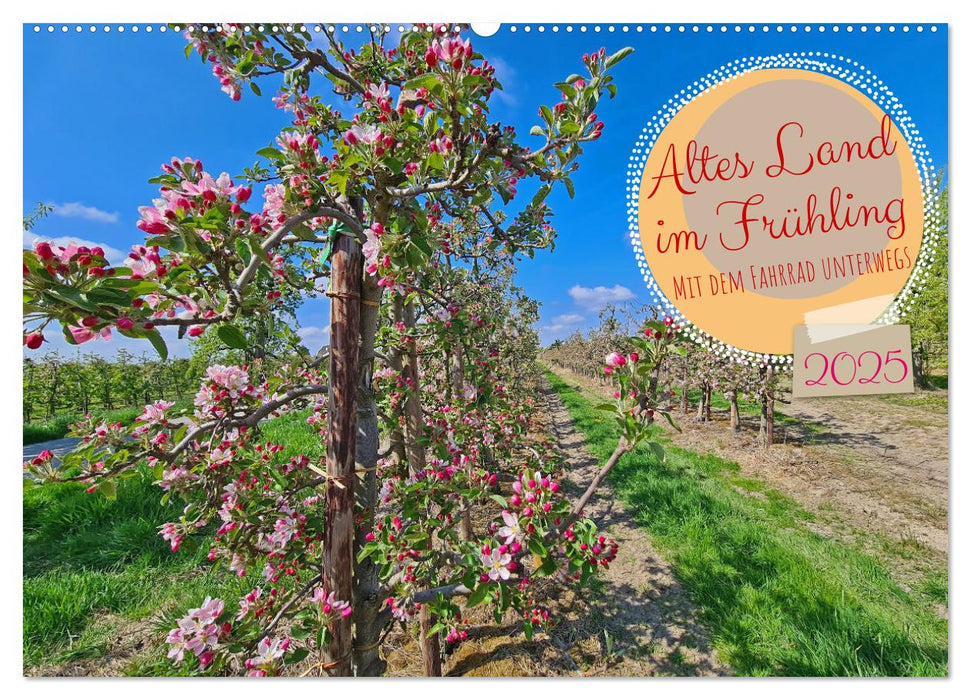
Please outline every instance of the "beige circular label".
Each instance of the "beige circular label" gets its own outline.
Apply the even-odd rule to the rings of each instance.
[[[838,79],[806,69],[768,69],[749,72],[697,96],[672,118],[653,145],[642,172],[638,204],[638,226],[644,257],[660,290],[692,324],[725,344],[758,353],[791,354],[794,326],[810,323],[870,323],[877,319],[900,292],[914,268],[923,233],[923,206],[920,175],[907,141],[887,114],[865,95]]]

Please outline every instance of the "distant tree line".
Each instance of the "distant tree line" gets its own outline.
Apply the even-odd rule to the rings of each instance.
[[[89,353],[72,357],[53,350],[40,357],[24,357],[23,362],[23,420],[27,422],[67,413],[86,413],[96,410],[111,410],[142,405],[160,398],[179,400],[192,395],[205,368],[200,367],[189,358],[172,358],[162,361],[157,355],[142,354],[137,356],[121,348],[113,359]]]

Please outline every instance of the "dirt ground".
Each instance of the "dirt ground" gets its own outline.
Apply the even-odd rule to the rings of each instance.
[[[757,447],[758,416],[742,415],[742,432],[737,435],[731,432],[727,410],[713,409],[713,422],[700,424],[693,414],[674,416],[684,433],[671,433],[673,443],[700,453],[712,453],[738,463],[744,475],[762,480],[798,502],[816,517],[810,526],[824,535],[849,539],[886,558],[903,585],[918,577],[924,565],[946,566],[948,546],[948,434],[947,391],[933,390],[913,394],[836,398],[797,399],[789,404],[776,402],[777,410],[794,419],[776,423],[776,444],[768,451]],[[557,372],[569,381],[606,397],[613,389],[597,381],[557,368]]]
[[[584,628],[585,618],[592,617],[601,623],[619,650],[618,659],[596,675],[649,676],[658,675],[705,676],[730,674],[728,666],[719,660],[704,629],[697,620],[697,612],[666,561],[656,552],[646,531],[636,526],[620,501],[616,500],[609,485],[601,488],[585,510],[585,514],[607,530],[620,546],[618,558],[602,576],[603,589],[586,601],[574,599],[575,609],[555,632],[580,663],[595,663],[601,659],[601,649],[590,649],[589,630]],[[544,399],[551,422],[550,428],[565,459],[572,466],[567,476],[575,484],[587,484],[602,465],[588,453],[583,437],[578,434],[565,407],[549,386],[543,386]]]

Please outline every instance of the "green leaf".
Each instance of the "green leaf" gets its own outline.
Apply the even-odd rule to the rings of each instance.
[[[341,194],[346,194],[348,178],[346,174],[337,171],[333,171],[328,178],[328,181],[338,188]]]
[[[541,105],[540,110],[541,114],[544,120],[548,125],[552,125],[554,121],[554,117],[552,111],[545,105]]]
[[[483,602],[488,594],[495,588],[495,584],[490,582],[491,583],[485,583],[479,586],[470,593],[467,599],[466,607],[474,607]]]
[[[249,85],[254,94],[258,96],[262,94],[260,89],[256,83],[250,80]]]
[[[288,658],[287,663],[290,664],[295,664],[300,662],[304,660],[309,654],[309,649],[305,648],[301,648],[292,653]]]
[[[530,130],[530,135],[541,136],[545,133],[542,127],[538,125],[533,125]]]
[[[156,329],[152,329],[145,332],[145,336],[152,344],[163,361],[167,359],[168,355],[167,346],[160,333]]]
[[[433,253],[432,249],[423,235],[417,234],[411,237],[411,243],[420,249],[426,257],[431,257]]]
[[[532,538],[529,542],[528,547],[529,551],[540,558],[546,557],[548,553],[547,550],[540,540],[536,538]]]
[[[100,305],[127,307],[131,305],[131,296],[124,292],[114,289],[100,286],[87,292],[85,296],[88,300]]]
[[[236,250],[244,264],[248,264],[252,256],[249,244],[247,240],[243,238],[237,239],[235,244]]]
[[[378,542],[370,542],[360,549],[357,555],[357,562],[360,563],[362,562],[375,551],[377,550],[378,546]]]
[[[218,337],[229,347],[233,349],[244,349],[248,347],[248,343],[244,334],[235,326],[231,324],[226,324],[220,326],[217,330]]]
[[[420,251],[416,247],[409,246],[404,253],[409,266],[415,269],[420,269],[423,265],[425,260]]]
[[[52,284],[49,288],[45,289],[42,294],[52,297],[57,301],[88,311],[95,313],[98,311],[97,305],[91,302],[80,292],[66,285]]]
[[[549,559],[544,559],[542,564],[537,570],[538,575],[543,576],[547,576],[551,575],[555,572],[557,567],[555,561],[551,558]]]
[[[97,490],[104,495],[107,499],[112,501],[116,500],[117,494],[115,481],[107,480],[100,483]]]
[[[609,56],[605,63],[605,67],[609,69],[618,63],[634,51],[633,47],[626,47]]]
[[[537,206],[543,202],[546,198],[550,192],[551,188],[550,183],[544,183],[539,189],[533,198],[532,202],[532,206]]]
[[[424,88],[430,91],[440,84],[438,77],[433,74],[425,74],[407,81],[402,87],[403,90],[417,90],[421,88]]]
[[[271,146],[260,149],[256,153],[256,154],[267,159],[272,160],[279,159],[283,155],[281,151]]]
[[[467,74],[462,80],[463,87],[471,87],[479,85],[485,85],[489,83],[488,79],[481,75]]]
[[[159,236],[151,237],[146,240],[146,245],[156,245],[177,252],[185,252],[185,242],[180,236],[174,235]]]
[[[595,406],[595,409],[604,411],[615,412],[617,411],[617,405],[613,403],[600,403]]]
[[[675,422],[669,413],[665,411],[660,411],[661,415],[665,417],[665,418],[672,427],[679,432],[683,432],[679,425]]]
[[[445,170],[445,162],[443,156],[439,153],[433,153],[427,157],[426,161],[429,167],[438,170]]]
[[[573,181],[568,177],[564,177],[563,182],[567,190],[567,192],[570,198],[573,199],[575,195],[575,190]]]
[[[665,454],[663,448],[659,443],[655,442],[648,442],[647,445],[652,451],[659,462],[663,463],[665,458]]]
[[[534,633],[534,628],[531,620],[525,620],[523,624],[523,629],[525,638],[527,641],[531,640]]]

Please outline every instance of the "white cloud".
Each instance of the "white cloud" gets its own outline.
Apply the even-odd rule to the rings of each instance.
[[[584,317],[579,314],[568,313],[555,316],[551,320],[549,327],[552,328],[558,328],[570,326],[575,326],[583,321]]]
[[[301,340],[306,344],[315,344],[322,345],[328,343],[330,330],[329,327],[305,326],[298,329],[297,333]]]
[[[504,60],[497,56],[492,56],[488,60],[495,69],[494,76],[499,82],[503,86],[503,90],[498,90],[493,93],[495,97],[508,106],[513,107],[517,105],[518,101],[514,93],[516,71]]]
[[[551,318],[548,324],[539,327],[541,339],[544,343],[548,343],[558,338],[564,338],[574,331],[579,329],[581,325],[585,320],[585,317],[579,314],[571,313],[557,315]]]
[[[578,307],[596,312],[609,304],[618,303],[635,299],[635,294],[629,289],[619,284],[612,287],[599,286],[591,288],[575,285],[567,292]]]
[[[118,249],[108,245],[87,240],[72,236],[61,236],[57,237],[41,236],[28,231],[23,231],[23,248],[33,248],[36,242],[42,240],[63,247],[71,244],[90,247],[100,246],[105,252],[105,256],[109,263],[113,265],[120,265],[127,257],[127,252]]]
[[[94,207],[84,205],[79,202],[69,202],[71,203],[53,204],[53,215],[68,218],[76,218],[103,223],[117,223],[119,220],[119,212],[107,212]]]

